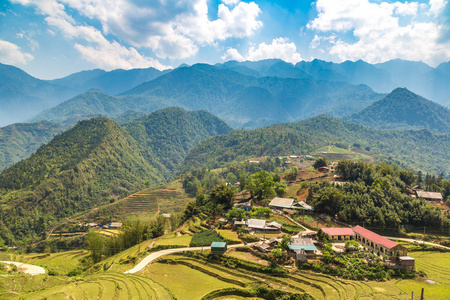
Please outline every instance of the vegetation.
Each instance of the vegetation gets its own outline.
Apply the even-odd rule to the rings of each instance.
[[[184,170],[205,165],[215,168],[221,167],[225,163],[252,157],[289,155],[293,153],[308,154],[317,149],[338,142],[359,147],[358,151],[370,154],[378,161],[384,161],[390,163],[396,163],[402,167],[417,170],[426,170],[431,173],[438,174],[450,174],[450,162],[444,158],[449,157],[450,134],[434,134],[427,130],[411,131],[404,131],[372,129],[326,116],[322,115],[317,117],[295,123],[276,124],[265,128],[253,130],[237,130],[227,135],[216,136],[204,140],[187,155],[183,166]],[[368,153],[364,148],[371,149]]]
[[[375,165],[361,162],[341,161],[337,167],[337,173],[345,180],[351,180],[345,184],[334,186],[327,181],[310,185],[308,198],[318,213],[326,213],[332,216],[337,215],[341,221],[352,224],[360,224],[364,222],[367,226],[382,228],[386,227],[400,231],[402,227],[407,225],[426,226],[443,229],[450,227],[449,213],[427,203],[421,199],[417,199],[405,194],[407,185],[416,181],[411,171],[401,170],[394,166],[381,163]]]
[[[405,88],[397,88],[384,98],[374,103],[362,111],[345,118],[345,120],[359,124],[375,128],[404,129],[428,129],[431,131],[446,133],[450,132],[450,110],[411,92]]]
[[[210,246],[212,242],[222,242],[223,238],[214,230],[210,230],[208,231],[202,231],[194,235],[190,243],[190,247],[209,246]]]

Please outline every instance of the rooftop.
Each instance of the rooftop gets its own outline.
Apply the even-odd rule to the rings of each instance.
[[[353,231],[357,234],[358,234],[367,239],[379,245],[381,245],[387,248],[387,249],[391,249],[398,245],[397,243],[390,240],[373,232],[358,225],[353,228]]]
[[[286,208],[291,208],[294,203],[294,199],[282,198],[276,197],[272,199],[272,200],[269,204],[269,206],[272,206]]]
[[[227,245],[227,243],[225,242],[212,242],[211,247],[212,248],[225,248]]]
[[[355,234],[352,228],[322,228],[322,231],[331,237],[334,236],[355,236]]]
[[[266,220],[258,219],[249,219],[247,223],[247,226],[250,228],[254,228],[263,229],[265,228]]]
[[[443,200],[443,197],[441,193],[437,192],[429,192],[421,190],[416,190],[416,193],[417,197],[423,198],[425,199],[442,200]]]

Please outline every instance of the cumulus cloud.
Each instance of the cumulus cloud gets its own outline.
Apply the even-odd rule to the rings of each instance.
[[[28,63],[30,61],[34,59],[33,55],[30,54],[25,52],[22,52],[19,46],[10,42],[2,40],[0,40],[0,60],[2,63],[14,65],[16,64],[20,64],[24,65]]]
[[[339,1],[329,0],[317,0],[316,6],[319,15],[307,25],[308,29],[321,32],[340,33],[352,33],[357,41],[346,41],[342,35],[338,38],[327,41],[328,53],[336,55],[342,60],[351,60],[362,59],[371,63],[377,63],[392,59],[399,58],[410,60],[421,60],[433,65],[437,64],[450,58],[450,44],[439,43],[442,27],[434,18],[417,20],[419,4],[415,2],[405,3],[396,2],[392,3],[385,2],[375,3],[365,0],[343,0]],[[432,0],[425,15],[438,14],[442,9],[442,1]],[[310,48],[316,48],[326,40],[324,36],[319,36],[312,41]],[[405,25],[401,25],[400,18],[409,18]]]
[[[261,10],[255,2],[244,2],[236,0],[224,0],[218,6],[216,19],[210,20],[208,13],[208,0],[163,0],[151,1],[129,0],[10,0],[13,2],[36,7],[38,13],[46,16],[47,23],[53,27],[58,29],[69,39],[83,39],[90,44],[86,44],[82,41],[77,41],[76,49],[89,61],[97,61],[98,53],[104,53],[106,57],[111,57],[114,53],[107,52],[118,48],[118,43],[125,43],[129,45],[126,51],[118,51],[116,61],[111,63],[111,68],[119,62],[138,62],[145,61],[149,64],[163,66],[155,60],[151,60],[139,54],[137,49],[148,48],[160,59],[181,59],[191,57],[197,53],[200,47],[207,45],[214,45],[218,42],[231,38],[243,38],[251,35],[263,25],[258,19]],[[78,14],[101,24],[100,30],[86,24],[78,24],[68,12],[76,10]],[[115,40],[107,42],[106,37],[113,36]]]
[[[301,55],[297,51],[295,44],[291,42],[289,42],[287,38],[283,38],[279,38],[273,39],[271,44],[261,43],[256,47],[250,47],[248,53],[244,56],[239,53],[236,49],[232,48],[227,49],[226,53],[222,57],[222,59],[227,60],[231,59],[241,61],[245,60],[256,61],[264,59],[275,58],[281,59],[287,62],[296,63],[302,60]]]

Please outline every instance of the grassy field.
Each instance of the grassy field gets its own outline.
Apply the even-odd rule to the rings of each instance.
[[[337,161],[345,159],[365,161],[368,162],[374,162],[374,159],[370,152],[364,150],[358,149],[344,149],[339,147],[333,146],[326,146],[315,150],[310,154],[317,156],[322,156],[326,157],[329,161]],[[322,153],[326,152],[326,154]]]
[[[181,235],[171,234],[166,236],[155,241],[155,246],[162,245],[178,245],[189,246],[190,240],[191,242],[192,236],[188,234]]]
[[[240,240],[236,232],[229,230],[216,230],[221,236],[227,239],[235,241],[240,241]]]

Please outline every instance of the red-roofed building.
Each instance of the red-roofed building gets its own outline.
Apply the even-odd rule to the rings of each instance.
[[[321,230],[329,236],[331,241],[345,241],[350,240],[355,238],[355,234],[352,229],[353,228],[321,228]]]
[[[386,255],[390,257],[396,256],[397,252],[398,252],[400,256],[407,256],[407,249],[404,247],[392,241],[369,230],[358,225],[352,229],[355,234],[356,240],[363,245],[374,250],[375,251],[379,251],[381,255]]]

